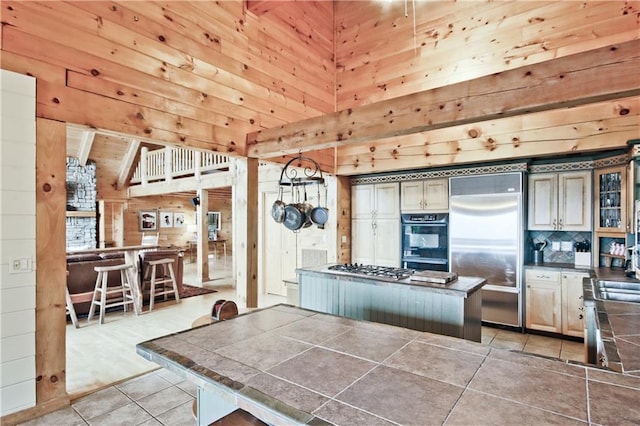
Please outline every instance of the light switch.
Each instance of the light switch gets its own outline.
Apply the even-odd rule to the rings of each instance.
[[[31,258],[9,258],[9,264],[10,268],[9,273],[13,274],[18,273],[24,273],[32,271]]]
[[[565,241],[561,242],[561,250],[564,251],[572,251],[573,249],[573,243],[570,241]]]
[[[559,241],[555,241],[553,242],[552,243],[552,250],[555,251],[560,251],[561,245]]]

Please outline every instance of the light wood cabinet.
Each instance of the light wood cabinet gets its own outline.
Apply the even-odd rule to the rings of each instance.
[[[531,269],[526,271],[526,327],[532,329],[557,333],[562,333],[562,323],[561,302],[562,294],[560,273],[553,271]]]
[[[386,183],[384,184],[359,185],[352,187],[352,262],[396,267],[400,267],[400,223],[399,200],[399,183]]]
[[[579,337],[583,337],[584,332],[583,315],[583,299],[582,280],[589,275],[583,272],[567,271],[563,272],[532,268],[526,271],[526,328]]]
[[[627,166],[619,166],[599,169],[594,172],[595,182],[595,226],[596,232],[615,232],[624,233],[631,232],[631,223],[632,215],[629,216],[627,174]]]
[[[562,291],[562,334],[571,336],[580,337],[584,337],[583,286],[583,279],[589,276],[587,273],[573,272],[563,272],[561,281]]]
[[[534,174],[529,176],[528,183],[529,201],[528,230],[583,231],[591,231],[591,172],[586,170],[581,172],[551,173]]]
[[[441,179],[432,179],[417,181],[401,182],[401,211],[406,213],[417,212],[446,212],[449,208],[449,180],[445,178]]]

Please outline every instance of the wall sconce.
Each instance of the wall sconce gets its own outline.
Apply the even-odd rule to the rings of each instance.
[[[201,204],[200,203],[199,197],[195,197],[191,199],[191,202],[194,207],[196,207]]]

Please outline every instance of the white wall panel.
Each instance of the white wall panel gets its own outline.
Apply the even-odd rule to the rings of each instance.
[[[35,113],[35,79],[26,75],[0,70],[0,160],[0,350],[0,417],[35,405],[35,304],[36,286],[33,260],[36,254],[35,233],[35,148],[36,136]],[[26,270],[16,273],[10,267],[12,259],[28,258],[29,266]]]
[[[10,361],[31,356],[35,353],[35,336],[31,333],[17,335],[0,339],[0,359],[4,362]]]
[[[31,309],[35,309],[35,286],[21,286],[23,287],[18,287],[6,289],[0,289],[0,310],[3,314],[6,313],[22,311]]]

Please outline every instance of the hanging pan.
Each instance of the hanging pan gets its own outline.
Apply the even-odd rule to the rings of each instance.
[[[320,190],[318,184],[318,206],[312,209],[309,214],[311,222],[316,225],[320,229],[324,229],[324,226],[328,219],[328,209],[320,206]],[[326,201],[326,187],[325,189],[325,203]]]
[[[282,223],[285,218],[285,210],[286,204],[282,200],[283,190],[281,186],[279,189],[279,195],[277,200],[273,203],[271,211],[272,218],[278,223]]]

